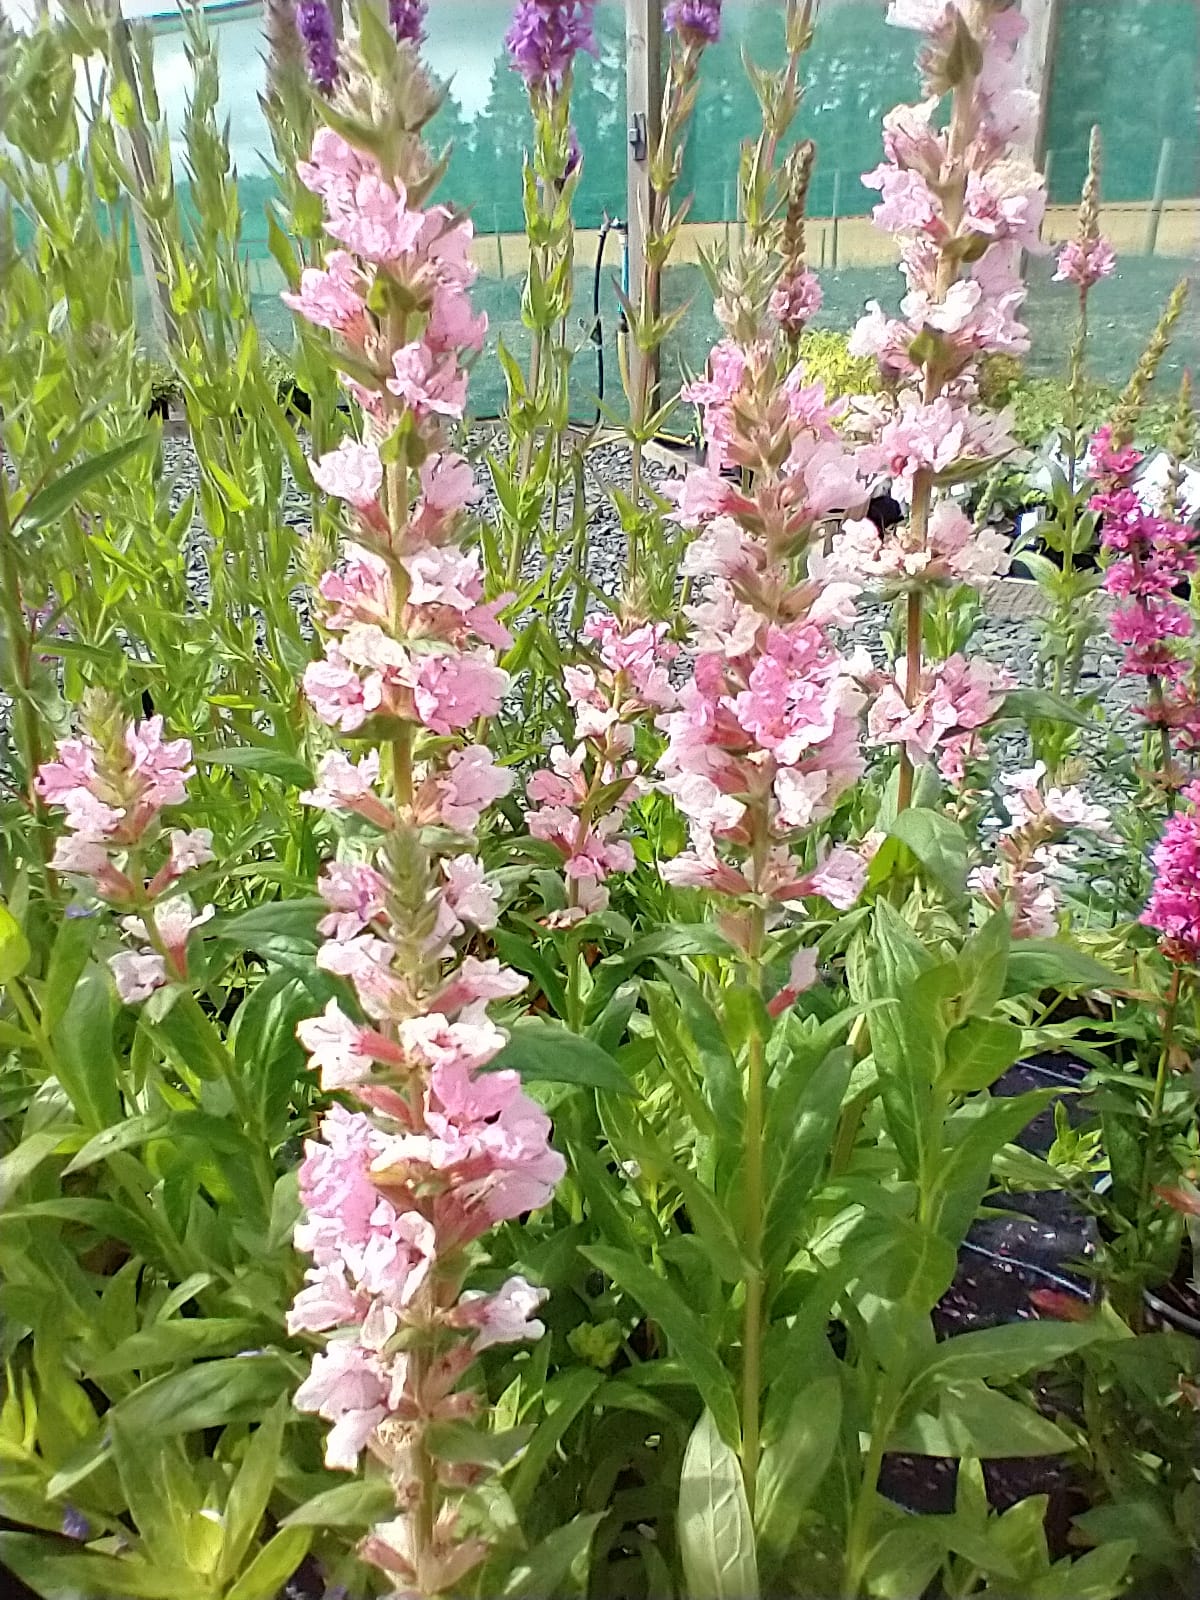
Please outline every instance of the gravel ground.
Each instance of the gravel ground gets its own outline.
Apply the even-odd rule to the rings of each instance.
[[[609,492],[628,483],[630,454],[623,441],[597,443],[587,454],[584,479],[589,531],[587,567],[590,580],[602,595],[617,596],[626,575],[626,541]],[[1091,757],[1092,776],[1088,782],[1097,799],[1112,801],[1116,796],[1103,779],[1103,747],[1113,727],[1128,739],[1137,739],[1137,727],[1130,713],[1135,697],[1134,685],[1118,676],[1119,656],[1104,636],[1089,649],[1081,689],[1096,694],[1110,712],[1107,724],[1085,734],[1081,753]],[[1011,671],[1021,684],[1033,684],[1039,625],[1032,619],[1011,617],[985,604],[979,627],[969,648]],[[172,510],[197,483],[197,466],[189,438],[173,433],[163,438],[163,468],[172,483]],[[879,662],[887,658],[883,635],[889,621],[888,607],[867,599],[860,604],[858,620],[847,632],[846,643],[864,646]],[[197,598],[203,601],[208,592],[209,538],[197,519],[191,534],[188,556],[189,573]],[[283,520],[300,531],[309,523],[309,500],[284,472]],[[1021,732],[1001,736],[1001,760],[1007,770],[1028,760],[1027,738]],[[645,466],[648,481],[655,485],[683,472],[682,463],[650,459]],[[568,546],[574,488],[567,482],[560,500],[559,525],[563,544]],[[499,508],[483,467],[477,473],[484,492],[479,508],[484,517],[494,521]],[[480,427],[470,436],[470,453],[481,458],[495,436],[494,428]],[[564,638],[568,632],[569,600],[561,601],[555,619]],[[301,585],[293,593],[294,604],[307,614],[308,595]],[[543,557],[535,551],[525,566],[526,577],[534,576]],[[566,547],[555,557],[554,567],[560,572],[570,556]],[[7,724],[8,706],[0,696],[0,728]]]

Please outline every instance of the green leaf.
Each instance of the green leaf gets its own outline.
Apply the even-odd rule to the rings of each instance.
[[[74,1124],[60,1124],[28,1134],[18,1145],[0,1160],[0,1206],[7,1208],[10,1200],[26,1179],[47,1159],[54,1154],[68,1137],[79,1134]]]
[[[0,900],[0,985],[8,984],[22,972],[29,962],[31,951],[27,938],[15,917],[4,902]]]
[[[164,1133],[170,1120],[164,1112],[153,1112],[130,1117],[105,1129],[85,1143],[64,1170],[64,1176],[85,1170],[114,1154],[130,1148],[135,1148]]]
[[[246,912],[214,919],[206,928],[208,935],[238,949],[251,951],[269,957],[279,952],[308,954],[315,950],[319,942],[315,924],[329,909],[319,896],[311,896],[259,905]]]
[[[110,1423],[108,1428],[115,1462],[126,1504],[137,1527],[145,1552],[155,1564],[169,1568],[180,1559],[190,1507],[182,1503],[173,1491],[179,1466],[187,1474],[188,1464],[180,1459],[177,1441],[149,1441],[133,1436],[123,1425]],[[175,1460],[168,1460],[173,1445]]]
[[[487,1066],[486,1071],[517,1070],[523,1081],[562,1083],[628,1095],[634,1091],[622,1068],[610,1054],[592,1041],[571,1031],[565,1025],[548,1019],[524,1019],[511,1027],[509,1043]]]
[[[68,916],[63,919],[54,941],[41,997],[41,1018],[43,1028],[51,1032],[63,1018],[76,986],[87,966],[91,951],[100,927],[100,919],[94,916]]]
[[[236,1013],[229,1032],[235,1068],[260,1108],[260,1121],[271,1143],[280,1142],[285,1135],[296,1085],[307,1077],[307,1057],[296,1036],[296,1024],[322,1010],[336,990],[335,981],[319,971],[298,972],[285,967],[268,974],[246,998]]]
[[[801,1222],[803,1206],[817,1183],[829,1154],[854,1060],[850,1051],[842,1049],[830,1052],[805,1085],[794,1109],[789,1138],[774,1158],[778,1165],[768,1198],[762,1258],[769,1274],[777,1273],[785,1263]]]
[[[113,1047],[114,1002],[108,973],[99,966],[90,966],[80,977],[59,1023],[52,1033],[57,1075],[83,1125],[95,1132],[118,1123],[123,1119],[123,1107],[117,1084],[117,1069]]]
[[[634,971],[645,962],[654,958],[705,955],[731,955],[732,947],[714,924],[683,924],[661,929],[634,942],[623,952],[606,958],[593,970],[600,1004],[606,1002],[608,996]]]
[[[22,533],[43,527],[61,517],[88,487],[141,448],[150,436],[143,434],[125,441],[69,469],[39,491],[18,511],[14,520],[14,531]]]
[[[1072,1447],[1070,1438],[1061,1429],[1027,1405],[989,1387],[980,1380],[966,1379],[938,1384],[936,1411],[919,1414],[888,1441],[890,1451],[941,1456],[971,1455],[983,1460],[1068,1453]]]
[[[225,1592],[225,1600],[273,1600],[307,1555],[313,1532],[307,1527],[292,1525],[281,1529],[260,1551],[235,1584]]]
[[[968,1378],[984,1378],[1002,1383],[1052,1366],[1055,1362],[1104,1337],[1105,1331],[1099,1322],[1067,1323],[1028,1321],[1002,1325],[958,1335],[939,1344],[913,1380],[914,1386],[938,1388],[942,1383]]]
[[[933,1525],[937,1519],[915,1516],[890,1528],[878,1541],[871,1552],[860,1592],[871,1596],[873,1600],[909,1600],[925,1594],[943,1559],[944,1547],[940,1529]]]
[[[1087,990],[1122,993],[1129,987],[1127,981],[1118,974],[1063,940],[1026,939],[1014,941],[1010,952],[1005,992],[1006,997],[1040,993],[1046,990],[1070,991]]]
[[[581,1593],[586,1587],[586,1573],[579,1573],[579,1581],[568,1584],[573,1569],[587,1558],[596,1528],[606,1513],[601,1512],[578,1516],[549,1535],[531,1550],[517,1557],[509,1576],[500,1593],[504,1600],[560,1600],[569,1587]]]
[[[102,1600],[184,1600],[195,1593],[195,1576],[182,1569],[181,1586],[170,1582],[170,1576],[136,1556],[115,1557],[91,1551],[60,1553],[61,1547],[37,1535],[0,1532],[0,1563],[44,1600],[81,1600],[82,1595]]]
[[[277,1477],[283,1466],[281,1451],[285,1427],[291,1412],[289,1397],[282,1395],[249,1439],[224,1508],[224,1533],[218,1575],[219,1581],[228,1582],[238,1572],[261,1526]]]
[[[180,1434],[223,1425],[236,1421],[259,1421],[296,1378],[280,1354],[264,1352],[205,1362],[149,1381],[120,1401],[107,1413],[109,1418],[125,1424],[134,1434]]]
[[[1025,688],[1010,691],[1005,697],[998,717],[1018,719],[1027,724],[1032,721],[1049,721],[1079,727],[1088,727],[1092,719],[1082,713],[1071,703],[1045,690]]]
[[[156,1323],[142,1329],[122,1341],[111,1353],[96,1360],[89,1368],[89,1375],[102,1379],[132,1371],[191,1363],[202,1358],[248,1347],[263,1336],[263,1322],[247,1318],[185,1318]]]
[[[922,1169],[922,1157],[932,1105],[932,1086],[941,1073],[945,1026],[940,1005],[950,973],[938,969],[933,958],[887,900],[876,904],[864,968],[866,992],[862,999],[893,1002],[873,1011],[869,1022],[872,1051],[879,1074],[881,1099],[888,1127],[908,1177],[916,1177]]]
[[[816,1491],[831,1462],[838,1443],[842,1411],[841,1381],[837,1376],[827,1376],[797,1389],[789,1377],[774,1385],[764,1412],[762,1454],[759,1466],[755,1518],[759,1549],[779,1562],[786,1557],[796,1534],[802,1513]]]
[[[1022,1028],[1010,1022],[971,1017],[949,1033],[946,1043],[946,1064],[939,1086],[954,1093],[966,1093],[986,1089],[1020,1058],[1024,1036]]]
[[[702,1077],[708,1105],[719,1127],[723,1127],[732,1138],[742,1124],[744,1113],[741,1076],[721,1019],[699,985],[690,975],[664,960],[657,960],[655,964],[674,992],[686,1034],[691,1040]],[[730,989],[723,992],[726,1002],[732,1001],[737,991]],[[727,1004],[725,1016],[732,1016],[732,1007]]]
[[[395,1491],[385,1477],[375,1476],[342,1484],[314,1496],[282,1519],[282,1527],[300,1526],[365,1528],[385,1518],[395,1510]]]
[[[214,1022],[192,994],[184,991],[175,991],[168,996],[169,1007],[156,1016],[152,1004],[139,1013],[138,1025],[153,1038],[165,1055],[185,1074],[192,1074],[209,1082],[230,1076],[233,1066],[232,1058]]]
[[[546,1414],[538,1425],[509,1484],[509,1497],[519,1515],[530,1505],[544,1472],[567,1429],[593,1397],[604,1381],[600,1373],[583,1367],[557,1374],[542,1391],[541,1400]]]
[[[1052,1089],[992,1099],[986,1096],[968,1106],[968,1113],[950,1125],[957,1141],[943,1152],[934,1178],[931,1213],[940,1234],[957,1248],[974,1219],[991,1174],[993,1160],[1008,1142],[1055,1097]]]
[[[304,762],[285,752],[267,747],[248,746],[196,752],[195,760],[210,766],[224,767],[237,771],[249,771],[277,778],[294,788],[311,788],[314,781],[312,773]]]
[[[594,1246],[581,1250],[582,1254],[636,1300],[648,1316],[659,1325],[717,1423],[723,1437],[733,1446],[741,1436],[738,1410],[731,1379],[697,1316],[669,1283],[632,1254],[607,1246]]]
[[[909,808],[900,814],[890,828],[888,836],[899,840],[910,849],[928,877],[952,900],[959,900],[964,896],[968,869],[968,845],[963,829],[940,812],[926,808]]]
[[[1006,910],[993,913],[967,940],[959,953],[958,962],[967,984],[962,996],[961,1011],[969,1016],[990,1019],[1004,994],[1011,944],[1010,920]]]
[[[682,1465],[677,1523],[677,1534],[688,1600],[756,1600],[759,1590],[754,1530],[746,1497],[740,1462],[733,1448],[726,1442],[711,1411],[704,1411],[689,1440]]]

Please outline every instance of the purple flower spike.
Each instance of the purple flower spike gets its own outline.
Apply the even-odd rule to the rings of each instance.
[[[512,67],[520,73],[529,87],[560,88],[579,50],[597,53],[593,25],[596,0],[520,0],[505,41]]]
[[[398,43],[420,44],[425,37],[424,25],[427,11],[427,0],[389,0],[389,19]]]
[[[296,25],[305,46],[310,76],[317,87],[324,93],[328,93],[333,87],[338,75],[337,44],[331,11],[324,0],[300,0],[296,7]]]
[[[721,19],[721,0],[670,0],[664,13],[664,23],[666,30],[677,35],[686,43],[693,43],[702,46],[714,43],[719,39]]]

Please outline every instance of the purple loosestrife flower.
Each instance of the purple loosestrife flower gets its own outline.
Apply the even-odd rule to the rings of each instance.
[[[305,46],[310,76],[321,91],[327,94],[332,88],[338,75],[337,44],[331,11],[324,0],[301,0],[296,9],[296,24]]]
[[[511,64],[530,88],[539,87],[560,88],[579,49],[595,54],[596,44],[593,29],[593,16],[596,0],[520,0],[505,40]]]
[[[703,46],[717,42],[720,34],[721,14],[721,0],[670,0],[664,13],[664,25],[667,31],[677,34],[683,42]]]
[[[398,43],[420,44],[425,37],[424,26],[427,10],[427,0],[389,0],[389,19]]]
[[[80,1542],[85,1542],[91,1537],[91,1530],[89,1521],[80,1511],[69,1505],[65,1505],[63,1511],[61,1528],[65,1537]]]

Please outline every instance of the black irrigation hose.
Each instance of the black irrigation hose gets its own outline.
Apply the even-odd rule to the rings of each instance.
[[[596,350],[597,368],[597,403],[594,424],[599,425],[602,413],[602,406],[605,396],[605,371],[603,333],[600,311],[600,293],[605,251],[609,234],[622,228],[618,219],[610,219],[605,212],[599,235],[594,265],[592,306],[593,316],[591,338]]]

